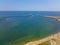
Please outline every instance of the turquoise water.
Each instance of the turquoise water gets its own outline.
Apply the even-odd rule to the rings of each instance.
[[[48,15],[52,14],[50,15],[58,14],[60,13],[58,12],[41,12],[35,11],[37,12],[33,12],[29,11],[31,12],[27,11],[29,12],[21,11],[17,11],[19,12],[15,11],[11,12],[10,10],[10,12],[9,11],[5,12],[0,12],[0,45],[7,45],[8,43],[12,43],[10,44],[20,42],[32,39],[37,38],[39,38],[44,37],[60,30],[57,29],[60,29],[59,26],[60,26],[60,22],[59,22],[54,19],[48,18],[43,17],[47,15]],[[56,16],[57,16],[58,15],[56,15]]]

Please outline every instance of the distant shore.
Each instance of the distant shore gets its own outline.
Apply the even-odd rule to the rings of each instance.
[[[47,18],[53,18],[57,20],[55,21],[60,21],[60,16],[44,16]]]

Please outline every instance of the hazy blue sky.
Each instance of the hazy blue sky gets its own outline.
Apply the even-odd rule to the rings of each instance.
[[[3,11],[6,10],[15,10],[18,11],[16,10],[25,11],[60,11],[60,0],[0,0],[0,11],[3,10]]]

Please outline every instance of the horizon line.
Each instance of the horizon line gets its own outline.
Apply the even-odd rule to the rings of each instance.
[[[3,11],[23,11],[21,10],[0,10]],[[22,10],[25,11],[35,11],[33,10]],[[39,10],[34,10],[37,11]],[[56,12],[55,10],[54,12]],[[45,10],[44,9],[44,11],[45,11]]]

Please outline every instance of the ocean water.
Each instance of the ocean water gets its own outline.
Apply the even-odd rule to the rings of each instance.
[[[48,18],[43,17],[46,16],[60,16],[60,12],[55,12],[49,11],[51,12],[47,11],[0,11],[0,45],[12,45],[16,43],[16,44],[22,42],[29,40],[38,38],[42,38],[49,35],[59,31],[60,27],[60,22],[55,20],[56,19]]]

